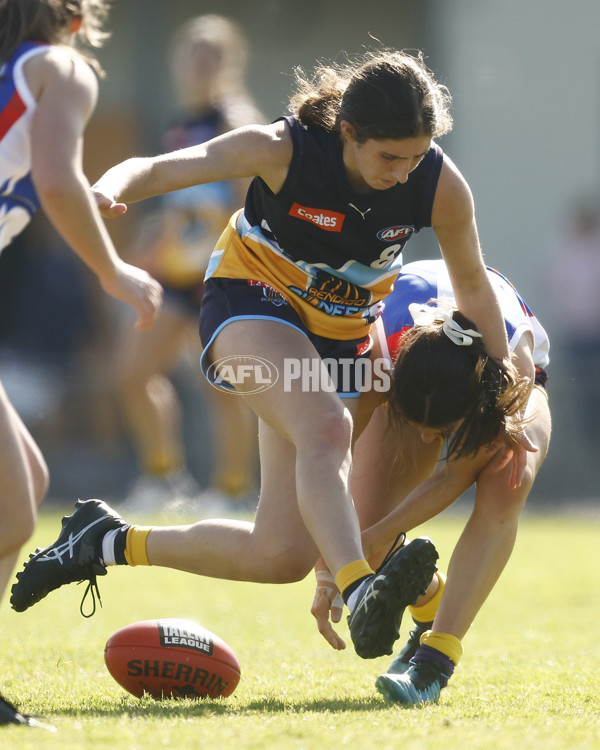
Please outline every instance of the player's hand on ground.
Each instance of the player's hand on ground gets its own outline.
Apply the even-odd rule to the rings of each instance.
[[[112,196],[109,196],[104,193],[95,186],[92,187],[92,192],[101,215],[105,218],[114,218],[123,214],[127,211],[127,204],[116,202]]]
[[[136,330],[144,331],[151,328],[162,304],[163,290],[160,284],[144,270],[123,261],[119,266],[116,274],[108,279],[101,279],[102,288],[109,294],[129,304],[136,309],[138,316],[135,325]]]
[[[344,603],[335,582],[335,578],[328,569],[316,567],[315,572],[317,584],[311,612],[317,622],[318,630],[328,643],[336,650],[342,650],[346,648],[345,642],[332,627],[332,623],[338,623],[341,619]]]

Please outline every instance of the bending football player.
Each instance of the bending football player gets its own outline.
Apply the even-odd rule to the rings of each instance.
[[[447,271],[442,261],[425,261],[404,266],[383,314],[387,341],[395,359],[393,385],[388,404],[378,409],[355,446],[352,490],[363,530],[363,548],[368,559],[376,559],[400,530],[409,531],[446,509],[472,485],[477,486],[473,511],[452,555],[446,580],[437,572],[427,592],[410,611],[416,624],[406,645],[375,685],[387,700],[408,704],[436,701],[463,653],[462,640],[504,568],[514,546],[520,514],[549,447],[551,420],[545,388],[549,343],[544,330],[511,283],[495,271],[487,270],[500,300],[513,359],[511,366],[501,366],[486,356],[474,326],[452,307],[453,296]],[[322,634],[335,649],[345,645],[330,624],[341,619],[341,606],[333,580],[319,564],[313,611]],[[502,438],[512,440],[524,423],[533,444],[525,455],[524,477],[519,481],[520,469],[500,447]],[[437,466],[445,444],[444,460]]]

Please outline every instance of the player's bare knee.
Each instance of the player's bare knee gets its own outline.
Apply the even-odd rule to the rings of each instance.
[[[14,530],[15,536],[17,537],[17,532],[20,532],[17,538],[14,540],[13,549],[15,551],[19,549],[30,540],[34,532],[37,515],[31,514],[26,516],[20,526]]]
[[[0,558],[4,558],[10,554],[16,552],[29,541],[34,532],[37,515],[31,504],[24,501],[19,507],[17,512],[10,513],[10,517],[4,519],[4,528],[8,533],[0,535]]]
[[[303,580],[311,571],[313,566],[313,562],[299,559],[292,559],[287,561],[282,565],[278,565],[276,569],[276,583],[294,583]]]
[[[48,491],[50,480],[49,468],[44,459],[42,458],[33,469],[33,482],[35,507],[39,508],[43,501]]]
[[[128,367],[118,371],[115,377],[115,385],[116,391],[121,400],[126,401],[138,392],[143,383],[142,374],[136,370]]]
[[[480,516],[487,517],[487,524],[501,524],[512,519],[519,516],[525,505],[529,490],[534,480],[526,475],[523,479],[521,486],[504,492],[486,496],[485,501],[476,502],[474,512]]]
[[[348,411],[340,405],[336,406],[319,415],[318,423],[313,426],[302,448],[311,452],[317,457],[340,455],[346,454],[350,449],[352,439],[353,421]]]
[[[303,580],[310,572],[314,565],[317,554],[304,548],[290,547],[284,549],[270,550],[265,550],[268,560],[267,566],[269,582],[274,583],[293,583]]]

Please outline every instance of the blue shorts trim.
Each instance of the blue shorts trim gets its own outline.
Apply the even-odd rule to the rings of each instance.
[[[297,326],[289,322],[276,317],[255,315],[239,315],[228,319],[219,325],[212,335],[208,343],[204,346],[203,351],[200,357],[200,364],[203,375],[214,385],[218,387],[208,373],[209,368],[211,363],[208,357],[207,352],[218,334],[229,324],[235,321],[244,320],[269,320],[283,324],[293,328],[306,336],[306,332]],[[235,390],[234,387],[227,383],[223,383],[219,386],[227,390]]]
[[[368,335],[358,339],[346,341],[322,337],[312,333],[304,324],[299,314],[289,303],[283,294],[267,284],[250,280],[212,277],[206,280],[204,296],[200,314],[199,329],[203,350],[200,360],[201,370],[211,384],[229,391],[237,389],[220,377],[216,380],[216,374],[212,370],[208,351],[219,333],[231,322],[243,320],[268,320],[286,325],[302,333],[312,343],[321,359],[328,360],[327,366],[339,396],[345,398],[357,398],[360,394],[360,384],[350,382],[347,367],[369,358],[372,342]]]

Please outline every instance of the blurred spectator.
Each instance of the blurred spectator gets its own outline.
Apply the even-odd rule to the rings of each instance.
[[[577,200],[571,206],[566,224],[566,231],[561,232],[551,260],[549,275],[550,298],[553,310],[554,329],[552,337],[554,357],[562,362],[561,369],[565,377],[566,392],[570,405],[568,411],[575,416],[572,439],[574,452],[579,460],[596,457],[600,446],[600,393],[597,382],[597,373],[600,367],[600,201],[596,202],[589,194],[585,198]]]
[[[110,364],[105,353],[112,347],[111,326],[103,293],[43,214],[38,212],[27,228],[0,254],[0,375],[11,400],[27,425],[34,433],[51,468],[50,495],[56,497],[75,493],[119,491],[118,471],[106,476],[106,467],[99,464],[109,456],[113,461],[118,454],[125,460],[121,474],[127,473],[127,448],[108,386]]]
[[[62,410],[66,384],[72,375],[71,366],[78,350],[90,336],[92,318],[84,269],[43,215],[39,213],[28,226],[0,256],[1,270],[0,296],[2,303],[0,338],[0,369],[5,386],[15,406],[27,425],[45,433],[50,423],[54,426],[56,440],[60,440],[66,415]]]
[[[203,279],[209,256],[230,215],[242,205],[248,184],[228,181],[196,186],[163,196],[158,210],[141,225],[130,259],[159,278],[165,289],[164,307],[152,330],[139,334],[125,326],[118,351],[118,388],[122,409],[139,457],[141,472],[125,503],[137,511],[154,510],[171,501],[184,508],[200,494],[196,482],[186,467],[180,400],[169,375],[181,357],[190,353],[199,375],[200,343],[198,333],[198,318],[203,292]],[[241,30],[231,21],[218,15],[207,15],[187,20],[171,39],[170,72],[182,110],[164,136],[164,150],[169,151],[202,143],[237,126],[263,121],[244,87],[246,45]],[[200,376],[198,382],[211,408],[210,435],[213,468],[210,491],[203,494],[198,507],[205,512],[234,511],[249,499],[254,489],[257,448],[256,418],[241,399],[209,387]]]
[[[14,240],[2,255],[3,271],[0,283],[0,294],[3,310],[0,341],[4,349],[13,349],[20,357],[46,363],[50,366],[65,367],[76,348],[84,341],[91,323],[85,267],[70,252],[64,242],[52,227],[43,214],[39,214],[32,221],[30,226]]]

